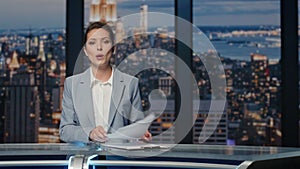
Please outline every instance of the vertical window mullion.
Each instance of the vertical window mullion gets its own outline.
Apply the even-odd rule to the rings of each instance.
[[[82,45],[83,41],[84,17],[84,0],[72,1],[74,0],[67,0],[67,6],[66,13],[67,11],[66,32],[66,75],[67,77],[73,74],[76,61],[83,44]]]
[[[186,76],[188,72],[184,72],[184,68],[182,68],[178,61],[175,61],[175,73],[176,79],[181,79],[179,80],[186,82],[180,86],[181,90],[177,89],[175,95],[175,116],[178,117],[179,113],[184,113],[184,116],[180,116],[184,118],[182,118],[179,123],[175,124],[175,138],[176,142],[191,144],[193,143],[193,136],[192,129],[189,130],[191,124],[193,120],[193,105],[192,90],[191,92],[192,86],[192,77]],[[177,56],[176,60],[181,59],[191,70],[192,66],[192,49],[188,48],[192,46],[192,24],[188,24],[184,23],[181,19],[183,19],[187,22],[192,23],[192,0],[175,0],[175,17],[176,15],[175,22],[176,49],[175,51]],[[186,44],[178,40],[182,40],[183,38]],[[184,134],[186,136],[183,138]],[[182,112],[179,111],[182,110]]]
[[[298,84],[298,22],[298,7],[297,0],[291,0],[287,1],[285,0],[281,0],[281,55],[282,89],[282,146],[286,146],[293,147],[299,146],[299,107]]]

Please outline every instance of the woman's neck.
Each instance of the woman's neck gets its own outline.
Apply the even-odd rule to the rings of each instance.
[[[112,67],[109,65],[108,65],[104,67],[96,67],[92,66],[92,68],[91,66],[93,74],[96,79],[102,81],[100,82],[104,82],[108,81],[112,73]]]

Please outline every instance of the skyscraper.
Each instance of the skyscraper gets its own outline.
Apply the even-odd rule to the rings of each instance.
[[[249,87],[249,91],[244,95],[243,108],[241,112],[245,112],[242,116],[243,118],[241,122],[240,130],[239,135],[237,141],[238,144],[255,145],[264,145],[268,144],[267,141],[267,136],[266,132],[267,126],[267,118],[269,114],[270,98],[270,73],[268,64],[268,60],[267,56],[260,54],[255,53],[251,55],[250,69],[251,74],[249,74],[251,79]]]
[[[43,62],[47,61],[46,60],[46,58],[44,50],[44,44],[42,40],[40,40],[39,45],[39,51],[37,59],[42,61]]]
[[[147,33],[148,29],[148,5],[144,4],[143,3],[140,7],[140,23],[141,33],[143,34]]]
[[[98,21],[100,20],[100,16],[99,7],[100,1],[98,0],[92,0],[91,4],[90,5],[90,14],[89,21],[92,22]]]
[[[252,72],[251,83],[251,92],[253,96],[252,101],[256,103],[261,105],[263,109],[263,112],[261,112],[261,115],[265,116],[268,110],[268,108],[270,101],[270,94],[269,90],[270,74],[268,66],[268,60],[267,56],[259,54],[251,54],[251,68]]]
[[[159,112],[162,111],[158,109],[162,106],[158,106],[164,101],[160,100],[152,100],[151,103],[151,108],[154,113],[161,113],[159,117],[153,121],[149,129],[153,136],[152,142],[163,143],[175,143],[175,128],[173,124],[175,120],[175,109],[174,111],[175,105],[175,101],[170,99],[171,100],[168,100],[165,108],[163,112]]]
[[[14,143],[37,142],[38,130],[40,114],[40,101],[38,93],[38,87],[31,84],[33,81],[34,76],[32,73],[25,72],[21,73],[15,74],[12,80],[12,86],[7,87],[5,103],[5,110],[4,119],[5,117],[4,126],[4,142],[9,143]]]
[[[267,81],[268,81],[269,77],[268,66],[268,60],[267,56],[254,53],[256,54],[251,54],[251,66],[252,72],[255,72],[252,75],[252,83],[253,87],[265,86]]]
[[[27,37],[26,35],[25,44],[25,51],[26,55],[31,55],[32,53],[32,40],[33,36],[31,32],[31,29],[29,29],[29,33]]]
[[[106,15],[106,19],[107,21],[116,22],[117,20],[117,7],[116,0],[107,0],[107,4]]]
[[[197,144],[199,143],[199,139],[200,133],[202,138],[207,137],[207,140],[205,140],[204,144],[217,144],[226,145],[227,139],[227,132],[228,134],[227,127],[227,118],[226,109],[224,110],[212,110],[215,108],[211,108],[211,102],[213,102],[217,103],[219,101],[215,100],[201,100],[200,102],[199,113],[198,111],[197,116],[193,129],[193,143]],[[204,126],[205,124],[206,126],[206,131],[203,130]],[[195,102],[193,105],[196,106]],[[196,110],[197,110],[195,106],[194,108]],[[210,119],[207,118],[210,117]]]
[[[117,21],[117,6],[116,0],[92,0],[92,1],[90,5],[90,13],[89,22],[94,22],[98,21],[107,22],[113,22]]]
[[[2,76],[4,71],[5,71],[6,67],[5,62],[5,58],[2,52],[0,50],[0,69],[1,75],[0,76]]]
[[[8,64],[9,69],[14,70],[19,68],[20,66],[18,59],[18,55],[16,51],[14,51],[12,55],[12,60],[9,64],[9,66]]]
[[[167,96],[171,95],[172,87],[172,77],[168,76],[169,77],[160,77],[158,81],[159,89],[164,92],[165,95]]]

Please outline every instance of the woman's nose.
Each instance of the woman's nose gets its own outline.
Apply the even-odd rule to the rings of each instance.
[[[101,51],[102,50],[102,46],[101,41],[99,44],[98,42],[97,49],[99,51]]]

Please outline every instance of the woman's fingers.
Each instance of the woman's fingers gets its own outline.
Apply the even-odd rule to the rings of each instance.
[[[148,131],[146,131],[146,132],[142,138],[144,140],[148,142],[152,140],[152,134]]]
[[[94,141],[104,142],[107,141],[107,134],[103,127],[102,126],[98,126],[92,130],[90,134],[90,139]]]

